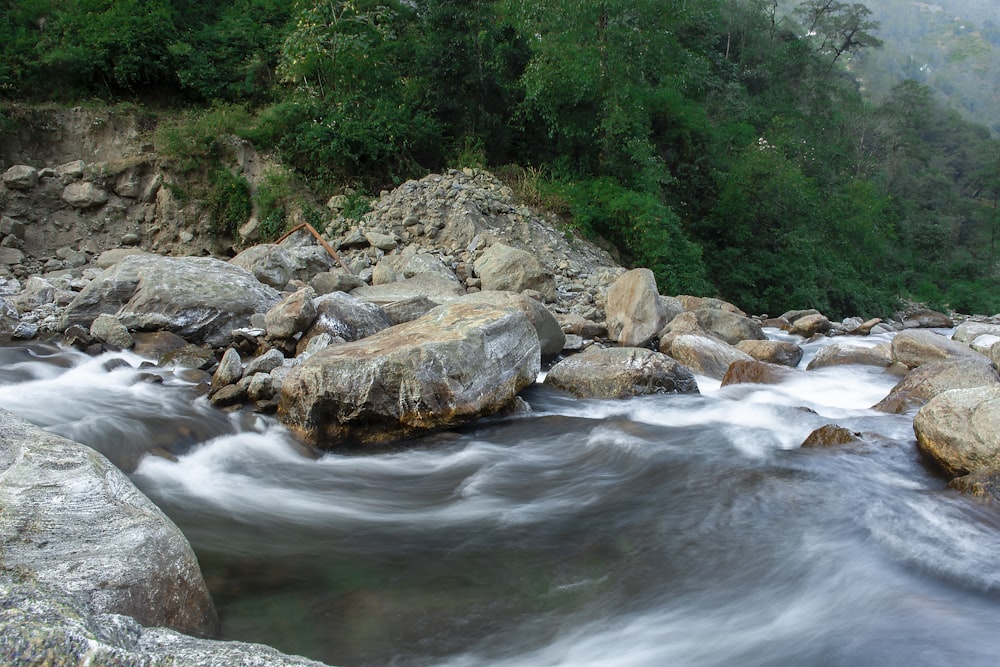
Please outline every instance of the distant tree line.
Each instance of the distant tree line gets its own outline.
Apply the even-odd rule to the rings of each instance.
[[[0,18],[0,96],[9,101],[128,100],[157,106],[204,109],[199,118],[241,118],[232,131],[278,154],[305,180],[326,191],[349,185],[371,192],[448,165],[483,166],[505,173],[532,173],[534,194],[586,234],[602,237],[619,248],[623,261],[653,268],[664,292],[716,293],[756,313],[815,306],[833,315],[889,313],[900,297],[968,312],[1000,312],[997,276],[1000,181],[1000,148],[987,129],[968,123],[936,102],[928,89],[910,80],[896,86],[877,104],[865,100],[855,77],[843,66],[878,44],[878,25],[863,4],[805,0],[791,16],[779,16],[775,0],[299,0],[221,0],[212,4],[183,0],[5,0]]]

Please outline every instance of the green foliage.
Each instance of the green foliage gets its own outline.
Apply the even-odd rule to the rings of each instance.
[[[246,180],[225,168],[221,168],[213,173],[211,189],[208,198],[207,203],[211,218],[211,231],[216,237],[235,236],[240,226],[244,224],[250,217],[252,208],[251,203],[250,186]]]
[[[700,248],[689,240],[681,229],[680,220],[673,211],[653,195],[628,189],[608,178],[601,178],[586,181],[566,183],[563,189],[575,222],[585,234],[602,236],[627,252],[631,263],[651,269],[656,277],[659,289],[665,293],[703,293],[710,289],[705,277]]]
[[[288,174],[279,170],[269,170],[264,174],[263,181],[258,185],[255,197],[260,225],[260,238],[262,242],[269,242],[279,238],[285,230],[288,210],[293,202],[292,190]]]
[[[247,109],[239,105],[217,103],[208,109],[184,114],[175,120],[161,123],[157,128],[154,135],[155,145],[161,156],[177,162],[185,170],[192,170],[207,163],[217,162],[225,152],[227,136],[244,134],[253,123]]]

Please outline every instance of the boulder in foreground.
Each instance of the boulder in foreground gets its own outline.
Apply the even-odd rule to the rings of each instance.
[[[482,304],[457,302],[436,308],[424,316],[357,341],[326,348],[292,370],[283,382],[278,416],[290,428],[311,443],[324,448],[378,445],[438,429],[459,425],[496,412],[510,405],[520,390],[534,382],[540,370],[539,339],[531,322],[521,311]]]
[[[545,383],[581,397],[620,398],[653,394],[674,393],[699,393],[697,383],[692,373],[686,368],[667,355],[643,348],[600,348],[592,347],[584,352],[567,358],[553,366],[546,376]]]
[[[930,457],[951,477],[963,476],[982,468],[1000,469],[1000,391],[1000,387],[993,386],[968,389],[956,389],[942,393],[931,400],[916,414],[913,425],[919,448]]]
[[[32,581],[60,590],[84,601],[93,613],[128,615],[149,626],[167,626],[204,635],[215,634],[219,622],[192,549],[177,527],[114,466],[94,450],[47,432],[0,409],[0,543],[5,570],[27,574]]]

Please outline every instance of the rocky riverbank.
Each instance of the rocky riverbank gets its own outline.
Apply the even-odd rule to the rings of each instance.
[[[918,444],[965,491],[996,497],[1000,447],[992,436],[1000,323],[964,322],[951,340],[927,330],[954,326],[943,314],[914,310],[893,323],[854,318],[834,323],[817,311],[791,311],[775,318],[749,316],[731,303],[700,296],[660,294],[651,271],[619,267],[608,253],[558,228],[553,220],[517,203],[508,187],[486,172],[452,171],[405,184],[379,198],[359,225],[347,226],[331,200],[330,252],[304,229],[278,244],[255,245],[228,259],[177,253],[190,230],[179,229],[168,244],[161,224],[155,237],[116,229],[110,236],[101,220],[156,220],[168,209],[161,176],[144,170],[102,181],[100,169],[62,164],[45,170],[16,164],[2,176],[0,236],[0,337],[9,342],[54,337],[85,350],[132,349],[159,366],[195,382],[218,408],[273,412],[311,447],[372,449],[455,427],[498,412],[523,409],[517,394],[547,368],[546,382],[575,395],[616,397],[697,391],[696,374],[723,382],[779,382],[797,370],[803,351],[793,342],[767,340],[763,327],[779,327],[794,336],[866,336],[873,332],[898,332],[889,347],[828,346],[808,367],[864,363],[899,374],[901,382],[875,409],[898,413],[921,408],[914,423]],[[211,634],[213,620],[203,583],[181,535],[102,457],[5,416],[2,459],[5,625],[4,656],[16,664],[27,656],[97,656],[115,665],[142,654],[152,665],[171,657],[187,664],[304,664],[254,648],[211,644],[138,624]],[[78,513],[112,509],[116,519],[140,511],[141,527],[116,530],[114,520],[98,522],[114,534],[106,539],[58,528],[77,514],[51,502],[53,492],[83,503]],[[73,563],[66,555],[37,560],[37,549],[56,544],[79,557],[78,544],[100,543],[106,561],[95,562],[89,579],[66,577]],[[67,481],[40,482],[21,467],[37,457],[39,470],[77,470],[72,479],[94,479],[93,493]],[[146,573],[122,602],[111,594],[132,589],[103,575],[120,568],[126,578]],[[47,253],[60,228],[79,240]],[[844,441],[836,429],[810,440],[810,446]],[[34,525],[37,506],[52,506],[53,520]],[[164,580],[185,582],[181,592],[163,589]],[[180,554],[163,560],[162,540]],[[98,243],[77,224],[100,229]],[[43,643],[31,641],[45,627]]]

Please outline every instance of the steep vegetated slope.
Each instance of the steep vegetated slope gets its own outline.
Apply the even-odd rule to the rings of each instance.
[[[313,203],[340,194],[356,215],[380,190],[449,166],[489,167],[509,178],[530,202],[548,207],[581,232],[616,245],[624,262],[653,269],[665,293],[716,293],[757,312],[814,306],[832,314],[881,315],[903,297],[964,311],[995,312],[1000,150],[987,128],[972,124],[939,103],[924,79],[896,83],[873,102],[865,98],[855,74],[884,36],[877,6],[804,0],[784,19],[777,2],[758,0],[602,0],[529,2],[525,0],[438,0],[286,3],[275,0],[229,0],[208,6],[171,0],[66,3],[44,0],[12,3],[0,19],[0,94],[8,104],[0,114],[8,135],[25,121],[9,103],[51,101],[73,104],[95,97],[181,115],[151,136],[152,148],[179,173],[198,175],[208,185],[196,197],[218,235],[235,237],[251,219],[269,236],[304,217],[320,222],[315,205],[292,206],[292,182],[308,185]],[[286,167],[262,179],[231,158],[226,136],[236,135]],[[871,89],[875,76],[865,69],[865,84]]]

